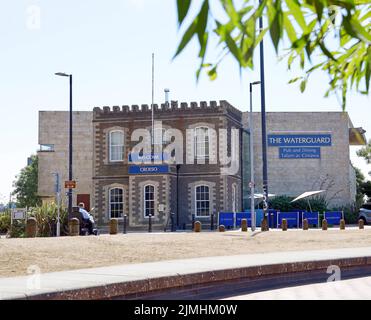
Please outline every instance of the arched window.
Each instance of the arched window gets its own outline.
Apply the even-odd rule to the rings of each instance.
[[[124,134],[122,131],[116,130],[110,132],[109,141],[109,147],[110,161],[112,162],[123,161],[124,155]]]
[[[123,217],[123,212],[124,196],[124,192],[122,188],[113,188],[109,190],[109,202],[110,218],[119,218]]]
[[[209,129],[206,127],[198,127],[196,128],[195,129],[195,159],[208,159],[209,157]]]
[[[195,191],[196,195],[195,200],[195,210],[196,216],[201,217],[205,217],[210,215],[210,196],[209,187],[205,185],[201,185],[196,187]]]
[[[144,186],[144,216],[148,218],[151,213],[152,218],[154,216],[155,212],[155,187],[152,185],[148,185]]]

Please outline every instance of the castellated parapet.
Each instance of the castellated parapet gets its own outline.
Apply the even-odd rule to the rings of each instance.
[[[157,114],[170,115],[193,114],[197,113],[202,114],[214,113],[221,114],[228,114],[238,119],[242,119],[242,114],[243,113],[224,100],[222,100],[218,103],[217,101],[210,101],[209,103],[205,101],[197,102],[189,102],[191,103],[183,102],[179,103],[176,101],[172,101],[169,103],[164,103],[160,105],[154,103],[154,110]],[[119,106],[112,106],[114,107],[104,106],[103,108],[97,107],[93,108],[94,120],[105,119],[113,117],[128,116],[134,117],[139,116],[141,117],[146,116],[150,116],[151,112],[151,107],[147,104],[142,104],[141,106],[137,105],[127,106],[129,105]]]

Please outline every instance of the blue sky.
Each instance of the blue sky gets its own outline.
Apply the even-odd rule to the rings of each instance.
[[[243,72],[241,79],[236,63],[228,58],[219,70],[219,78],[213,82],[202,76],[198,84],[195,80],[195,71],[198,65],[197,57],[198,47],[195,41],[175,62],[171,60],[181,36],[177,29],[175,0],[87,0],[71,1],[24,0],[0,2],[0,103],[1,134],[0,141],[2,153],[0,160],[0,201],[8,197],[14,177],[26,163],[27,157],[37,151],[38,119],[38,110],[68,110],[68,82],[54,76],[54,72],[61,71],[74,74],[74,103],[77,110],[91,110],[95,106],[151,103],[151,53],[156,52],[156,82],[155,99],[158,104],[164,101],[163,88],[171,88],[170,99],[180,101],[227,100],[241,110],[248,110],[248,83],[259,78],[258,70]],[[340,111],[341,107],[336,97],[322,98],[329,78],[323,74],[318,74],[311,79],[304,94],[300,93],[297,85],[287,85],[288,80],[299,74],[298,69],[288,73],[284,62],[279,63],[269,39],[266,43],[266,97],[268,111]],[[366,129],[371,137],[371,107],[369,97],[350,93],[348,100],[348,111],[355,126],[361,126]],[[352,148],[352,161],[366,173],[371,170],[362,159],[354,157],[356,148]],[[34,8],[40,8],[40,26],[31,23],[30,14]],[[257,91],[254,100],[258,111],[260,98]]]

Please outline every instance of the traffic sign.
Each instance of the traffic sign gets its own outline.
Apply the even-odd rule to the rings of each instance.
[[[75,189],[76,187],[76,181],[65,181],[65,188],[68,189]]]

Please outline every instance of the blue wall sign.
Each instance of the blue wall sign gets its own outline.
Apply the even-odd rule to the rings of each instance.
[[[279,158],[282,159],[320,159],[321,157],[321,152],[320,147],[280,147],[279,150]]]
[[[271,147],[317,147],[332,146],[332,139],[331,134],[276,134],[268,135],[268,145]]]
[[[167,165],[131,165],[133,166],[129,166],[128,172],[130,173],[128,174],[158,174],[169,173],[169,166]]]
[[[164,161],[169,160],[169,154],[164,152],[162,153],[147,154],[131,153],[129,155],[129,162],[145,162],[160,161]]]

